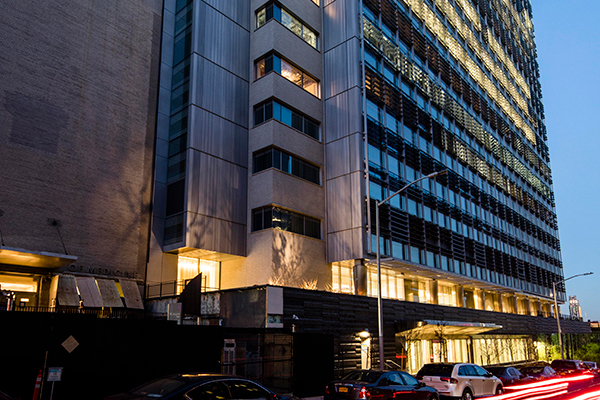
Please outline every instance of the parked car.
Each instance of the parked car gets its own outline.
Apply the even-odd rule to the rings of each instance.
[[[328,383],[325,388],[324,400],[357,400],[361,399],[382,400],[394,399],[413,400],[439,400],[439,394],[435,389],[424,384],[405,372],[401,371],[359,370],[354,370],[342,378]]]
[[[557,377],[557,373],[551,367],[547,366],[531,366],[525,367],[520,368],[520,372],[525,375],[529,376],[536,380],[542,380]]]
[[[555,370],[557,374],[562,375],[566,375],[579,374],[584,372],[587,370],[585,366],[581,360],[570,360],[556,359],[551,362],[551,367]]]
[[[592,372],[597,374],[599,372],[598,367],[596,362],[587,361],[583,361],[583,363],[586,369]]]
[[[195,374],[180,374],[168,376],[151,381],[125,393],[109,396],[104,400],[140,400],[158,398],[165,400],[208,400],[241,399],[284,400],[298,399],[294,397],[278,395],[266,388],[250,380],[231,375],[215,374]]]
[[[441,396],[459,397],[463,400],[471,400],[475,397],[494,395],[503,393],[503,386],[501,380],[480,366],[475,364],[467,363],[433,363],[431,364],[425,364],[419,371],[416,376],[417,379],[437,389]]]
[[[490,372],[501,380],[504,386],[515,385],[526,383],[533,381],[533,378],[528,377],[520,372],[517,368],[512,367],[508,366],[492,366],[490,367],[485,367],[486,370]]]

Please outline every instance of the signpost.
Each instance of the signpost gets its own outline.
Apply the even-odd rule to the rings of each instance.
[[[50,400],[52,400],[54,387],[54,383],[61,380],[63,369],[63,367],[49,367],[48,370],[47,377],[47,381],[52,383],[50,398]]]

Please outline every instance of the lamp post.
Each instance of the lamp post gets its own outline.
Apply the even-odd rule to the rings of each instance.
[[[409,183],[397,191],[380,202],[376,202],[376,245],[378,289],[378,313],[379,357],[379,366],[382,371],[384,368],[384,351],[383,328],[382,296],[381,275],[380,235],[379,216],[379,207],[387,202],[392,198],[419,181],[441,175],[446,174],[449,170],[443,170],[424,176]]]
[[[558,331],[559,342],[561,354],[561,359],[564,359],[564,350],[562,340],[561,328],[560,321],[560,317],[558,311],[558,307],[556,291],[556,284],[563,283],[573,278],[581,276],[590,275],[594,272],[589,272],[575,275],[570,277],[553,283],[553,292],[555,307],[555,316],[557,321]]]

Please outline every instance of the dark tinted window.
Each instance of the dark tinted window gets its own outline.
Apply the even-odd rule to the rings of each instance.
[[[227,381],[227,385],[229,388],[233,399],[268,399],[272,397],[269,392],[264,389],[256,384],[252,382],[246,381],[239,381],[233,380],[231,381]]]
[[[224,383],[220,382],[209,382],[197,387],[186,393],[187,397],[192,400],[224,400],[230,398],[229,393],[227,388]]]
[[[454,368],[454,365],[448,364],[427,364],[421,368],[421,370],[416,374],[419,376],[437,376],[450,377]]]
[[[402,385],[404,384],[403,381],[398,373],[394,372],[387,374],[387,379],[388,379],[391,385]]]
[[[406,373],[400,372],[400,374],[402,377],[406,385],[415,386],[419,384],[419,381],[413,377]]]
[[[275,101],[268,101],[268,102],[255,106],[254,113],[254,126],[273,118],[295,129],[299,130],[305,134],[319,140],[319,129],[318,124],[314,122],[307,117],[293,111],[287,107]]]
[[[475,366],[471,365],[467,365],[465,366],[468,372],[467,374],[471,376],[482,376],[486,374],[487,372],[480,367],[476,368]],[[482,373],[481,374],[478,372],[478,368],[481,369]]]
[[[381,372],[373,371],[353,371],[344,377],[343,380],[347,380],[358,381],[362,382],[373,383],[377,381],[381,375]]]
[[[170,393],[188,384],[188,380],[183,379],[179,378],[163,378],[148,383],[136,389],[132,394],[137,395],[141,395],[149,397],[159,397]]]
[[[265,208],[253,210],[252,221],[252,232],[270,228],[277,228],[284,230],[319,239],[321,238],[320,221],[316,219],[300,214],[274,207],[265,207]]]
[[[504,373],[506,368],[504,367],[486,367],[486,370],[490,372],[496,376],[500,376]]]
[[[567,360],[553,360],[551,364],[552,368],[557,369],[577,369],[577,365],[575,362]]]

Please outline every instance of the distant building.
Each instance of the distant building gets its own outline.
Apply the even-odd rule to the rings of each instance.
[[[580,305],[578,299],[574,296],[569,296],[569,306],[570,314],[571,318],[577,319],[581,319],[582,318],[582,314]]]

